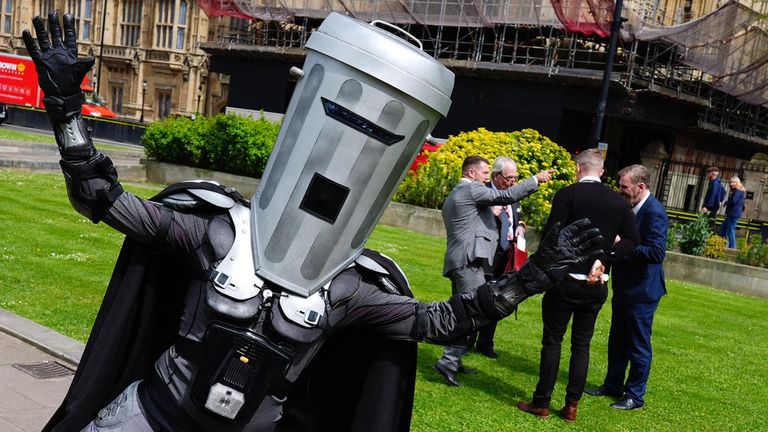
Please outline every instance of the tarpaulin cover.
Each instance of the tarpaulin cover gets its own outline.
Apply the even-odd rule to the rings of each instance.
[[[556,14],[558,18],[568,31],[589,36],[596,35],[600,37],[608,37],[610,34],[615,4],[614,0],[550,0]]]

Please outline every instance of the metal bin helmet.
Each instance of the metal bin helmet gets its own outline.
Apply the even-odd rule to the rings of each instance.
[[[301,76],[290,102],[280,131],[257,192],[252,199],[252,239],[256,272],[258,276],[302,296],[310,296],[356,259],[429,133],[440,118],[448,113],[454,76],[447,68],[408,41],[378,27],[389,26],[421,45],[413,36],[389,24],[376,22],[370,24],[332,12],[310,37],[306,45],[308,52]]]

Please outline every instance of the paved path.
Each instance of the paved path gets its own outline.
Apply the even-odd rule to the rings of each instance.
[[[76,361],[82,352],[82,344],[25,319],[4,310],[0,308],[0,432],[39,432],[62,401],[72,380],[72,370],[76,365],[64,359]],[[20,370],[26,366],[41,377]]]
[[[32,170],[40,172],[48,172],[61,173],[58,150],[55,144],[51,144],[4,139],[0,139],[0,167]],[[135,181],[146,181],[146,170],[139,160],[145,157],[142,146],[97,139],[93,143],[110,157],[118,170],[121,179]],[[47,136],[52,136],[51,132],[9,125],[4,125],[1,127],[22,132],[31,133]]]
[[[23,169],[46,172],[61,172],[59,162],[60,156],[57,148],[54,144],[33,143],[0,139],[0,167]],[[128,149],[122,150],[110,148],[101,150],[111,158],[122,178],[135,181],[144,181],[146,177],[146,170],[139,160],[144,157],[143,150]]]

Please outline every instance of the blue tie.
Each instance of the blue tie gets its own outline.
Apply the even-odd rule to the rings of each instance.
[[[505,207],[502,207],[500,214],[501,223],[500,238],[500,244],[501,248],[505,251],[509,250],[510,245],[509,241],[507,237],[509,231],[510,225],[510,221],[506,211]]]

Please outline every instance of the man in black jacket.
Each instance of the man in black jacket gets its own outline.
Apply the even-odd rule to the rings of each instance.
[[[603,249],[606,253],[594,265],[589,263],[575,273],[571,273],[543,297],[542,305],[543,332],[539,380],[531,403],[519,402],[518,409],[542,417],[549,416],[549,406],[559,367],[562,340],[572,316],[573,317],[569,379],[564,408],[559,412],[568,421],[575,421],[577,405],[585,386],[589,362],[589,348],[597,316],[608,295],[607,287],[602,279],[594,277],[595,270],[604,266],[606,275],[613,260],[630,252],[639,241],[639,235],[634,223],[634,217],[625,199],[601,183],[600,177],[603,173],[603,159],[598,149],[587,149],[576,157],[578,182],[560,190],[554,197],[551,212],[544,229],[544,235],[557,223],[565,223],[587,217],[599,228],[603,236]]]

